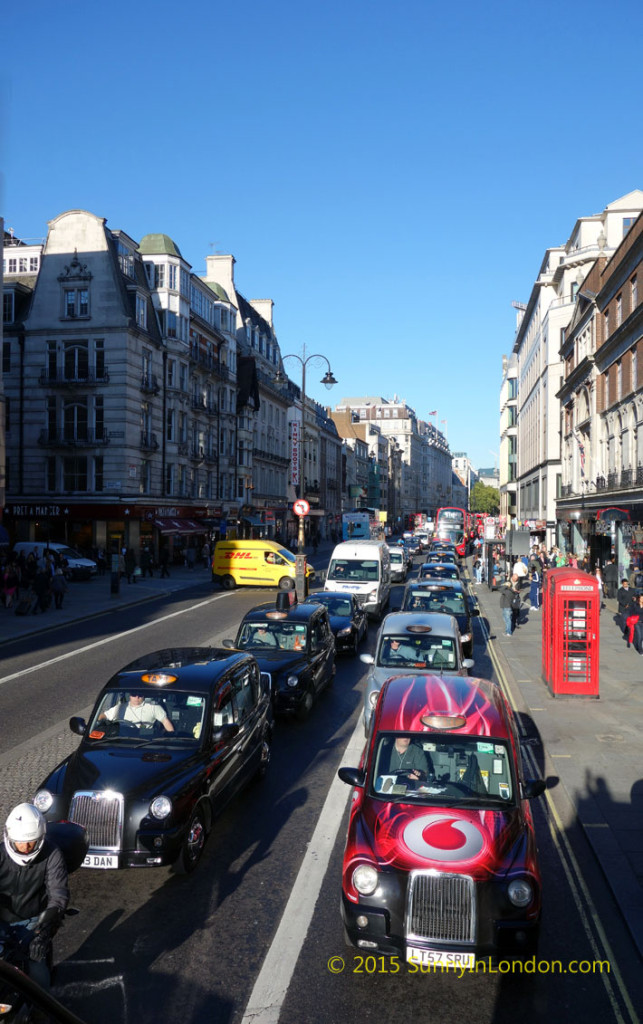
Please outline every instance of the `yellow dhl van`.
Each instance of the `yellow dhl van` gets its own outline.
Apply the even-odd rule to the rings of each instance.
[[[295,586],[295,555],[277,543],[269,540],[231,540],[216,542],[212,564],[212,578],[226,589],[231,589],[238,585],[277,586],[282,590],[292,590]],[[306,574],[308,581],[314,577],[314,568],[306,563]]]

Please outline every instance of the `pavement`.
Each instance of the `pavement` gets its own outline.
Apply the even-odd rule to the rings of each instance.
[[[519,720],[527,746],[543,776],[557,779],[569,799],[573,821],[564,822],[566,828],[580,825],[605,876],[638,949],[643,957],[643,657],[628,649],[615,622],[616,601],[607,600],[601,614],[600,643],[599,698],[553,697],[541,677],[541,611],[530,610],[526,589],[518,628],[512,637],[505,637],[498,593],[483,585],[470,585],[479,606],[482,629],[491,641],[492,657],[517,699]],[[167,595],[210,579],[208,570],[198,567],[193,570],[181,567],[171,569],[169,578],[161,579],[158,574],[130,584],[122,580],[118,595],[112,595],[109,574],[89,582],[71,583],[61,611],[50,608],[46,613],[21,617],[0,607],[0,644]],[[326,565],[333,546],[324,544],[308,558],[317,569]],[[2,774],[8,769],[12,751],[0,757]],[[51,743],[65,741],[52,731]],[[0,797],[4,782],[0,776]]]
[[[485,583],[470,588],[478,600],[483,627],[488,629],[496,659],[508,681],[511,692],[520,694],[518,721],[527,733],[526,741],[543,776],[557,778],[571,802],[576,822],[565,822],[566,829],[580,824],[617,902],[639,952],[643,957],[643,657],[627,645],[615,621],[617,600],[606,600],[600,616],[599,698],[553,696],[542,679],[542,610],[531,610],[528,599],[529,586],[522,590],[523,604],[518,628],[511,637],[506,638],[498,591],[491,591]]]

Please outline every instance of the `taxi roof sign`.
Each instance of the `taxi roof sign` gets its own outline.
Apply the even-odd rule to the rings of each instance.
[[[177,680],[176,676],[168,673],[158,672],[153,673],[146,673],[141,676],[141,681],[148,684],[163,686],[172,684]]]

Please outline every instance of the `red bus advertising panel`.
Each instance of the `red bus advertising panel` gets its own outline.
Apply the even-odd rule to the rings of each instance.
[[[436,538],[448,540],[454,544],[459,555],[464,558],[467,548],[467,534],[468,514],[466,510],[456,507],[444,507],[437,510],[435,533]]]

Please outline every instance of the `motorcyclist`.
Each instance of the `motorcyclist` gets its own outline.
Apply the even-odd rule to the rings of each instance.
[[[27,943],[29,953],[28,972],[31,978],[46,990],[51,986],[50,970],[52,939],[61,921],[69,901],[68,873],[63,856],[59,848],[46,838],[46,825],[43,817],[36,807],[27,802],[15,806],[6,819],[3,842],[0,846],[0,929],[3,922],[10,924],[13,932]]]

